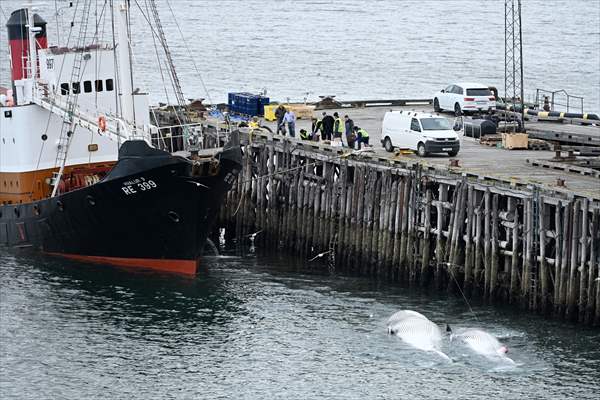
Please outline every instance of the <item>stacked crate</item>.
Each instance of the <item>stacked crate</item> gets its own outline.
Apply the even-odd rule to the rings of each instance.
[[[250,116],[260,116],[264,115],[264,106],[269,104],[269,98],[260,95],[256,95],[244,92],[240,93],[228,93],[228,104],[230,113],[239,114]]]

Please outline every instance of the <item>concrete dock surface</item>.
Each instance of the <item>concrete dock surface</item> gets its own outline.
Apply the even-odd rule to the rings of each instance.
[[[433,113],[432,106],[421,106],[403,107],[377,107],[316,110],[313,115],[320,116],[324,110],[330,115],[337,111],[341,118],[346,114],[353,120],[355,125],[366,129],[370,137],[370,143],[375,151],[379,156],[412,160],[440,168],[448,167],[450,158],[459,159],[459,168],[453,168],[453,171],[479,175],[500,180],[522,184],[539,184],[546,188],[561,192],[574,194],[600,200],[600,178],[576,173],[550,169],[532,165],[526,160],[551,160],[555,155],[554,151],[532,150],[511,150],[480,144],[478,139],[459,135],[461,146],[459,154],[454,157],[450,157],[446,154],[436,154],[421,158],[414,154],[398,154],[386,152],[381,143],[381,123],[386,112],[390,110],[400,110]],[[299,129],[305,129],[310,132],[311,128],[311,120],[299,119],[296,124],[296,138],[299,138]],[[562,124],[554,123],[541,123],[546,126],[555,130],[563,128]],[[276,131],[276,122],[263,121],[263,124]],[[454,115],[442,112],[441,115],[453,121]],[[556,185],[559,179],[564,180],[565,187]],[[587,127],[569,126],[564,128],[582,129]],[[540,123],[532,123],[539,129]],[[597,130],[600,137],[600,128],[591,128]]]

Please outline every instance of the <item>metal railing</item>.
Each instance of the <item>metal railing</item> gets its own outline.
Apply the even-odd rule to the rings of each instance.
[[[175,152],[183,150],[187,151],[204,149],[208,147],[205,139],[209,136],[213,137],[215,143],[220,143],[228,140],[228,132],[221,131],[207,132],[207,127],[202,123],[191,123],[157,127],[153,126],[151,137],[152,137],[152,143],[155,147],[168,152]],[[187,128],[188,134],[184,134],[184,128]]]
[[[580,96],[570,95],[567,91],[562,90],[551,91],[537,88],[536,91],[536,98],[535,102],[538,106],[540,110],[549,111],[562,111],[583,113],[584,103],[584,98]]]

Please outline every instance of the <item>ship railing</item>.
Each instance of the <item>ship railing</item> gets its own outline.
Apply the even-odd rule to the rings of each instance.
[[[100,134],[108,137],[112,140],[120,143],[126,140],[136,139],[143,140],[150,143],[150,127],[139,128],[135,127],[111,112],[102,113],[100,110],[83,110],[77,105],[70,116],[66,101],[59,96],[50,94],[34,99],[37,104],[62,118],[74,118],[76,124],[89,130],[96,131]],[[100,121],[103,117],[106,123],[105,131],[100,129]]]
[[[152,143],[155,147],[168,152],[174,152],[184,150],[188,150],[192,147],[198,146],[203,142],[204,128],[202,123],[192,123],[188,124],[178,124],[166,126],[154,127],[152,134]]]

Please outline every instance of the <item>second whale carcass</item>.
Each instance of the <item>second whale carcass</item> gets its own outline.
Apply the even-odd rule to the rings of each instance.
[[[507,346],[500,343],[496,337],[485,331],[480,329],[470,329],[460,330],[456,333],[453,332],[449,325],[446,329],[451,335],[449,341],[462,343],[476,353],[490,359],[495,359],[505,361],[514,364],[513,360],[507,356],[508,350]]]

